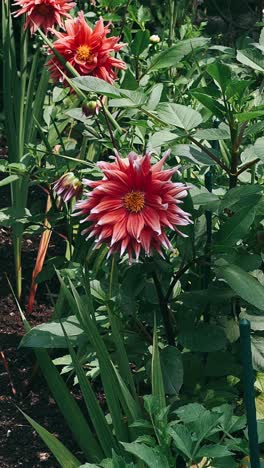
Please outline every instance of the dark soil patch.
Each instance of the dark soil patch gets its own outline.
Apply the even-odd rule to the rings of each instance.
[[[0,359],[0,378],[1,382],[0,403],[1,412],[0,429],[0,468],[33,467],[55,467],[59,466],[37,434],[27,422],[17,408],[18,407],[28,414],[55,435],[59,437],[68,447],[76,452],[72,438],[54,400],[51,396],[45,382],[39,373],[34,373],[35,363],[34,355],[30,349],[17,349],[17,345],[23,334],[23,326],[12,298],[8,296],[1,301],[0,332],[1,345],[5,360],[8,366],[9,375],[2,359]],[[36,308],[29,318],[31,325],[35,325],[49,320],[52,311],[44,305],[34,307]]]

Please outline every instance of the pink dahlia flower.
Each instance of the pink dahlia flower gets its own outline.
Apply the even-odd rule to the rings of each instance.
[[[16,12],[15,16],[19,16],[25,13],[26,15],[25,29],[29,27],[32,35],[38,28],[42,28],[46,34],[49,29],[57,25],[62,28],[64,28],[63,21],[64,18],[71,18],[68,12],[77,4],[69,0],[15,0],[14,5],[22,7],[18,12]]]
[[[112,83],[117,77],[114,69],[125,69],[126,65],[123,61],[111,56],[111,52],[117,52],[125,45],[120,42],[118,45],[119,37],[106,37],[110,30],[109,25],[104,26],[102,18],[98,21],[93,29],[86,23],[83,12],[79,12],[77,19],[70,19],[65,22],[66,33],[54,31],[55,35],[58,39],[53,43],[53,47],[71,64],[80,75],[89,75],[100,78],[110,83]],[[53,57],[49,60],[48,65],[52,78],[56,81],[65,81],[61,69],[61,64],[55,55],[51,55]]]
[[[72,199],[74,197],[77,199],[81,196],[82,192],[82,184],[80,180],[71,172],[68,172],[60,177],[55,183],[54,186],[54,190],[56,194],[62,198],[65,203]]]
[[[189,214],[185,212],[178,206],[187,194],[188,187],[182,183],[173,183],[171,179],[177,168],[162,170],[163,165],[169,153],[167,152],[160,161],[152,166],[149,153],[142,157],[130,152],[129,157],[122,160],[118,154],[113,163],[99,162],[98,165],[105,177],[100,181],[83,180],[83,184],[93,189],[85,192],[86,199],[78,201],[76,205],[76,215],[83,215],[84,217],[81,222],[91,221],[91,226],[84,230],[81,234],[89,233],[87,239],[95,236],[97,247],[104,243],[110,246],[109,254],[120,251],[121,256],[127,251],[131,260],[134,253],[138,260],[141,249],[151,256],[152,250],[157,251],[162,255],[161,246],[168,248],[172,247],[165,231],[167,227],[179,233],[177,226],[187,225],[192,222]]]

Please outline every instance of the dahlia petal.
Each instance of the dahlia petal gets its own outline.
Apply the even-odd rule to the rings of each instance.
[[[134,213],[130,213],[128,216],[126,225],[128,233],[134,238],[137,239],[139,239],[141,232],[144,227],[144,222],[143,215],[139,213],[140,214]]]
[[[147,225],[153,229],[153,231],[157,232],[159,235],[161,232],[161,228],[160,223],[159,216],[155,210],[148,206],[146,206],[142,211],[142,215],[144,219],[146,225]]]
[[[126,217],[126,214],[125,209],[118,209],[114,211],[112,211],[102,216],[101,216],[98,222],[99,225],[110,224],[114,224],[119,221]]]

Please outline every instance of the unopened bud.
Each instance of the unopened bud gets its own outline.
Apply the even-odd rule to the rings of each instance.
[[[160,42],[160,37],[157,35],[151,35],[149,39],[151,43],[156,44]]]
[[[71,172],[68,172],[62,176],[55,182],[54,186],[54,190],[58,196],[59,196],[65,201],[63,202],[67,202],[74,197],[77,199],[81,196],[82,190],[82,184],[80,180]]]
[[[85,101],[82,105],[82,110],[83,114],[87,117],[92,117],[90,116],[98,115],[100,107],[100,103],[97,101]]]

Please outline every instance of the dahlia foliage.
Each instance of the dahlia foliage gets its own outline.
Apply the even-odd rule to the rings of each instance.
[[[114,81],[117,76],[114,69],[125,69],[126,65],[123,61],[112,56],[111,53],[117,52],[125,45],[118,42],[120,37],[106,37],[110,30],[109,25],[104,26],[103,18],[98,21],[93,30],[86,22],[83,12],[79,12],[78,17],[74,19],[70,19],[65,22],[66,33],[54,31],[57,40],[53,43],[53,47],[71,64],[80,75],[91,75],[102,79],[110,83]],[[48,61],[48,66],[51,73],[51,77],[56,81],[68,82],[64,78],[61,68],[61,64],[56,56],[52,54],[52,58]]]
[[[143,156],[131,153],[124,159],[117,155],[113,163],[99,162],[98,165],[105,177],[100,181],[83,180],[83,184],[92,188],[92,191],[85,191],[86,198],[76,203],[76,215],[83,215],[84,217],[81,222],[91,221],[91,226],[84,230],[82,234],[90,233],[87,238],[95,237],[97,247],[104,243],[110,246],[109,254],[120,251],[121,256],[127,251],[131,261],[133,254],[138,258],[142,249],[147,255],[151,255],[153,250],[158,252],[162,255],[161,246],[168,248],[172,247],[164,229],[169,228],[179,233],[177,226],[183,226],[191,223],[190,216],[178,206],[187,194],[188,187],[182,183],[173,183],[171,179],[174,173],[178,171],[178,168],[162,170],[163,165],[169,153],[167,152],[160,161],[151,166],[151,157],[150,152]]]
[[[69,0],[15,0],[14,5],[22,7],[16,12],[15,16],[19,16],[26,13],[25,29],[30,28],[31,34],[35,33],[38,28],[42,28],[46,34],[49,29],[57,25],[61,28],[64,28],[63,20],[66,18],[71,18],[69,11],[77,4]]]

